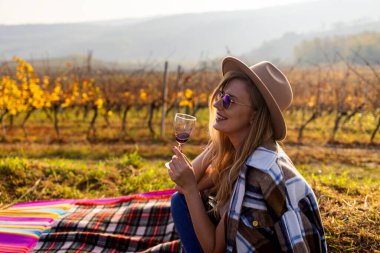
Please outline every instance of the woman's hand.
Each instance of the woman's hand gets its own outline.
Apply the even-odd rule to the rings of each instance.
[[[184,194],[191,191],[198,191],[194,171],[190,161],[176,146],[173,149],[174,154],[169,164],[170,169],[168,170],[171,180],[176,183],[176,189],[180,192]]]

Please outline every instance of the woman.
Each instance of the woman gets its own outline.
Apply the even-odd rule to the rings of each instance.
[[[292,101],[292,93],[290,85],[283,73],[269,62],[261,62],[250,67],[234,57],[228,57],[223,60],[222,67],[224,78],[211,95],[209,107],[210,111],[210,141],[206,149],[195,159],[191,162],[177,148],[173,148],[174,154],[169,164],[169,175],[179,192],[172,196],[171,206],[174,222],[184,248],[188,252],[327,252],[326,244],[315,195],[310,187],[299,173],[277,142],[283,140],[286,135],[286,125],[282,114]],[[210,197],[208,203],[204,204],[203,197],[205,191]],[[211,212],[207,209],[211,205]]]

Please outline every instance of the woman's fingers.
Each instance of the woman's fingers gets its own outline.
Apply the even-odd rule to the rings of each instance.
[[[172,181],[176,183],[176,187],[178,191],[183,192],[183,189],[194,183],[194,181],[196,185],[195,179],[194,172],[191,164],[183,153],[181,153],[179,149],[175,147],[174,149],[173,147],[174,156],[173,154],[172,159],[168,164],[170,169],[168,169],[168,173]],[[192,177],[195,180],[191,180]]]
[[[173,170],[175,169],[173,164],[171,160],[168,165],[169,165],[168,172],[169,176],[173,182],[174,181],[176,180],[176,177]]]
[[[173,152],[174,152],[176,157],[178,157],[179,161],[180,159],[182,163],[191,166],[191,163],[187,157],[176,147],[173,148]]]

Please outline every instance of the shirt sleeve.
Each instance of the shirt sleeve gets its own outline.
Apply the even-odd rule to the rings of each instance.
[[[300,197],[290,196],[289,195],[287,187],[293,181],[287,182],[279,179],[277,183],[270,174],[266,174],[260,182],[263,193],[264,200],[268,208],[268,212],[272,217],[274,221],[274,231],[275,233],[282,252],[307,253],[314,253],[315,252],[322,253],[326,252],[326,248],[323,229],[316,200],[310,188],[308,195]],[[308,186],[303,180],[299,180],[296,182],[306,187]],[[290,202],[294,202],[297,197],[297,206],[289,205]]]

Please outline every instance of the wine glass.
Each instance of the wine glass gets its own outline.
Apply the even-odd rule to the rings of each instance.
[[[183,144],[188,140],[195,126],[196,118],[196,117],[186,114],[180,113],[176,113],[175,116],[173,125],[174,127],[174,132],[176,140],[177,141],[179,150],[182,151],[181,149]],[[168,162],[164,165],[169,169]]]
[[[196,118],[193,116],[186,114],[180,113],[176,113],[174,120],[174,132],[176,140],[178,144],[179,149],[181,150],[182,145],[188,140],[195,126]]]

